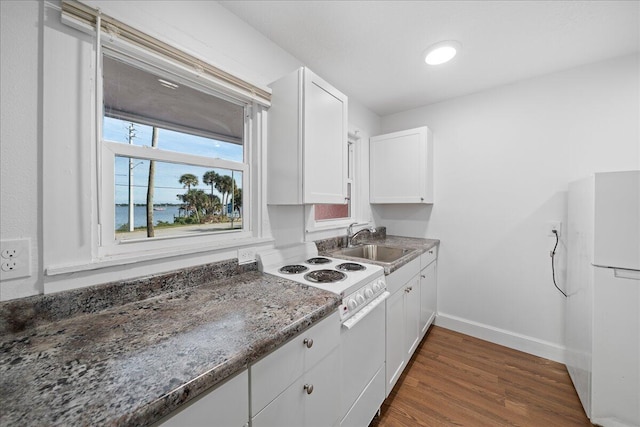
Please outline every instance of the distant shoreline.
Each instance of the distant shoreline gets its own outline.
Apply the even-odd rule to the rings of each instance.
[[[179,207],[183,205],[180,203],[154,203],[153,206],[172,206]],[[122,207],[126,207],[130,205],[127,203],[115,203],[115,206]],[[134,206],[138,206],[138,207],[142,206],[147,207],[146,203],[135,203]]]

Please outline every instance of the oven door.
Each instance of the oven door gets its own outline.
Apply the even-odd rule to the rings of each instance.
[[[385,350],[385,308],[384,297],[380,301],[376,301],[377,305],[360,318],[350,329],[343,325],[341,335],[341,411],[341,426],[367,426],[380,407],[385,397],[385,381],[376,377],[384,374]]]

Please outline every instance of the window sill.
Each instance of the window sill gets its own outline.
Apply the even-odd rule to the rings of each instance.
[[[50,266],[45,269],[45,275],[51,277],[71,273],[82,272],[102,269],[111,267],[134,264],[141,262],[159,260],[180,256],[210,252],[221,252],[251,246],[260,246],[272,244],[275,240],[271,237],[265,238],[258,238],[248,237],[231,241],[222,241],[218,243],[207,242],[207,243],[176,247],[161,253],[155,252],[132,254],[126,254],[115,256],[106,257],[95,260],[89,263],[83,263],[68,265]]]

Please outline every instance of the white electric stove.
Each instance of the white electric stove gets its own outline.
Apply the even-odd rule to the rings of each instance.
[[[315,243],[306,242],[259,252],[257,256],[258,264],[260,271],[338,294],[342,297],[342,304],[340,308],[340,315],[344,325],[350,327],[366,314],[372,303],[383,301],[388,295],[383,267],[375,265],[349,261],[319,255]]]
[[[385,398],[385,320],[386,310],[385,299],[390,295],[386,288],[384,272],[381,266],[338,259],[319,255],[315,243],[310,242],[281,247],[256,253],[260,271],[341,295],[342,303],[339,308],[342,326],[340,348],[341,358],[340,375],[341,427],[364,426],[369,425]]]

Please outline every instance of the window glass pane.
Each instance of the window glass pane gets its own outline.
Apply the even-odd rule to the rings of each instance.
[[[212,169],[203,167],[117,156],[115,160],[115,202],[114,211],[116,239],[123,240],[175,235],[200,234],[204,231],[222,231],[243,228],[242,203],[242,172],[224,169]]]
[[[103,138],[107,140],[144,146],[150,146],[153,125],[159,129],[158,148],[189,154],[205,156],[243,162],[244,120],[244,106],[226,100],[195,89],[154,73],[133,66],[104,55],[103,59],[104,109]]]
[[[315,204],[315,218],[317,221],[331,219],[340,219],[349,217],[348,208],[347,204],[339,205],[341,204]]]
[[[348,192],[349,196],[348,203],[344,204],[314,204],[314,217],[316,221],[331,220],[349,218],[350,216],[351,203],[350,192],[351,186],[352,185],[348,184]]]
[[[222,141],[215,140],[170,130],[158,128],[158,139],[156,143],[156,148],[166,150],[239,162],[243,162],[243,146]],[[147,125],[104,116],[103,135],[105,140],[115,142],[128,143],[139,146],[152,146],[153,127]]]

